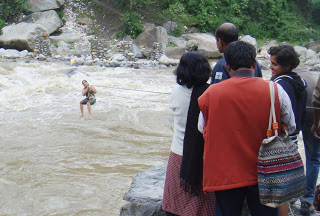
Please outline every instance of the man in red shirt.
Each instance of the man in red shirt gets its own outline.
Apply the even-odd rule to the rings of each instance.
[[[199,105],[201,112],[199,116],[199,130],[203,132],[203,136],[205,141],[204,147],[203,164],[203,191],[215,191],[217,204],[223,216],[234,216],[241,215],[243,203],[246,198],[248,205],[251,215],[264,216],[273,216],[278,215],[278,209],[269,207],[262,205],[259,200],[257,173],[257,160],[260,146],[266,135],[269,120],[270,108],[270,98],[269,83],[261,78],[253,77],[256,53],[255,49],[251,44],[241,41],[237,41],[229,44],[225,54],[226,64],[230,72],[231,78],[210,86],[198,100]],[[290,99],[281,86],[275,84],[275,105],[278,123],[283,122],[287,127],[289,133],[295,130],[295,126],[294,115],[292,109]]]

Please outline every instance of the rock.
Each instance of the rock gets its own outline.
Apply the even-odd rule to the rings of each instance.
[[[114,62],[119,62],[127,60],[126,59],[124,55],[120,54],[115,54],[111,56],[110,60]]]
[[[136,44],[133,44],[132,47],[133,50],[132,50],[135,57],[138,58],[142,58],[143,56],[141,51]]]
[[[192,40],[188,40],[186,44],[186,49],[189,51],[197,51],[199,45],[197,41],[194,39],[190,39]]]
[[[47,32],[49,35],[54,32],[58,30],[62,25],[62,22],[58,15],[56,11],[52,10],[48,10],[50,11],[40,12],[36,12],[24,18],[21,22],[29,23],[33,23],[42,25],[47,31]]]
[[[76,42],[80,40],[81,39],[81,35],[77,33],[69,32],[65,32],[67,33],[63,33],[58,36],[49,36],[49,38],[52,42],[56,43],[60,43],[58,42],[63,41],[67,43],[70,42]]]
[[[187,40],[192,40],[192,39],[196,40],[199,45],[198,47],[198,51],[204,55],[205,55],[206,58],[220,58],[223,56],[218,50],[216,45],[216,41],[215,37],[211,34],[205,33],[193,33],[189,34],[184,34],[181,36]]]
[[[42,61],[46,60],[47,58],[42,54],[41,53],[38,57],[39,60]]]
[[[138,173],[132,183],[130,190],[124,195],[123,199],[130,202],[121,208],[120,212],[120,216],[148,215],[149,216],[164,216],[165,214],[161,209],[162,200],[164,184],[166,168],[167,164],[162,164],[162,165],[155,167],[149,169],[144,172]]]
[[[35,43],[35,39],[36,41],[37,37],[43,34],[47,33],[47,31],[42,25],[33,23],[19,23],[19,24],[7,26],[3,28],[2,29],[2,35],[0,35],[0,47],[2,47],[8,49],[26,50],[30,51],[34,51]]]
[[[310,49],[308,49],[306,53],[306,59],[308,60],[313,59],[313,60],[317,59],[317,54],[314,50]]]
[[[298,53],[300,60],[305,60],[306,58],[307,48],[300,46],[294,46],[295,51]]]
[[[172,21],[168,21],[168,22],[163,24],[163,27],[168,31],[166,32],[170,34],[172,32],[176,31],[178,29],[178,25],[177,23]]]
[[[310,42],[304,46],[308,49],[311,49],[316,52],[319,53],[320,51],[320,41],[312,41],[314,42]]]
[[[269,70],[269,59],[266,63],[266,61],[258,60],[258,62],[262,70]]]
[[[320,64],[319,64],[312,66],[310,70],[313,71],[320,71]]]
[[[160,65],[161,64],[165,64],[163,65],[169,66],[171,64],[171,60],[165,55],[162,55],[159,60]]]
[[[155,28],[156,28],[155,24],[151,23],[145,23],[143,26],[144,32],[150,31],[151,30]]]
[[[77,22],[80,24],[85,25],[89,26],[87,25],[92,25],[93,24],[93,20],[90,18],[84,17],[86,18],[77,18]]]
[[[59,9],[63,4],[64,6],[65,0],[28,0],[28,1],[31,6],[32,7],[28,10],[34,12],[45,11],[55,9]]]
[[[169,40],[168,39],[168,35],[166,29],[162,27],[158,26],[148,31],[146,31],[139,35],[135,40],[135,44],[139,46],[143,46],[147,48],[152,48],[154,42],[158,42],[162,44],[164,48],[166,46],[167,46]]]
[[[180,37],[178,38],[170,35],[169,38],[169,43],[171,42],[173,44],[179,47],[186,48],[187,40],[186,40],[182,37]]]
[[[257,52],[257,43],[256,39],[249,35],[247,35],[243,37],[239,40],[247,42],[253,45],[256,49]]]
[[[178,47],[167,47],[166,49],[165,47],[164,53],[168,58],[175,59],[180,59],[182,55],[186,52],[186,48]]]

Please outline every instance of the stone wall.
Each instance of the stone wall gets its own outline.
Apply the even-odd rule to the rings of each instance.
[[[34,52],[37,54],[42,54],[47,57],[52,55],[49,47],[50,47],[51,42],[47,35],[40,35],[42,36],[38,36],[35,40],[35,45]]]

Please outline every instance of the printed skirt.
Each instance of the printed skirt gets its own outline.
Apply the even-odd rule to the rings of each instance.
[[[214,216],[214,193],[212,192],[201,193],[199,196],[192,196],[187,192],[184,191],[183,187],[180,186],[180,169],[182,161],[182,156],[176,154],[171,151],[169,158],[166,175],[164,190],[162,206],[163,210],[171,213],[176,215],[187,216]]]

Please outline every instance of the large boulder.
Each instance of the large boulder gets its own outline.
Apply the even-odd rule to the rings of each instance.
[[[47,32],[49,35],[57,30],[61,27],[63,23],[62,22],[57,13],[55,10],[48,10],[50,11],[40,12],[36,12],[28,16],[21,21],[21,22],[30,23],[41,24],[47,31]]]
[[[52,42],[57,43],[61,42],[59,41],[63,41],[67,43],[68,43],[72,42],[71,43],[79,41],[81,39],[81,35],[77,33],[71,32],[65,32],[60,35],[56,36],[50,36],[49,38]]]
[[[300,46],[294,46],[295,51],[298,53],[300,60],[306,60],[306,56],[308,49],[304,47]]]
[[[0,47],[2,47],[8,49],[16,49],[21,51],[22,50],[34,51],[35,43],[34,43],[37,37],[43,34],[47,34],[47,31],[42,25],[34,23],[19,23],[19,24],[7,26],[3,28],[2,29],[2,35],[0,35]]]
[[[244,36],[239,40],[252,44],[256,49],[257,52],[257,42],[255,38],[249,35],[246,35]]]
[[[164,54],[168,57],[174,59],[180,59],[182,55],[186,52],[186,48],[178,47],[167,47],[166,49],[165,47]]]
[[[172,21],[169,21],[165,23],[164,22],[163,26],[167,31],[169,33],[174,32],[178,29],[178,25],[177,23]]]
[[[307,49],[311,49],[316,52],[319,53],[320,51],[320,41],[315,41],[311,42],[305,45],[305,46]]]
[[[143,46],[147,48],[152,48],[154,42],[160,42],[165,48],[168,44],[168,35],[166,29],[160,26],[159,26],[147,31],[146,31],[141,34],[135,39],[135,43],[139,46]]]
[[[120,216],[146,215],[151,216],[164,216],[165,214],[161,209],[165,176],[166,169],[167,163],[159,166],[150,168],[144,172],[138,173],[132,183],[129,191],[124,195],[123,199],[130,202],[122,207],[120,211]]]
[[[169,42],[173,44],[178,47],[186,48],[187,40],[181,37],[175,37],[170,35],[169,38]]]
[[[197,41],[199,46],[198,47],[198,51],[208,58],[220,58],[223,56],[219,51],[216,45],[216,41],[215,37],[211,34],[205,33],[193,33],[189,34],[184,34],[181,36],[187,40],[191,40],[193,39]]]
[[[66,0],[29,0],[28,2],[31,6],[30,11],[35,12],[51,10],[58,9],[63,5],[64,5],[65,1]]]

